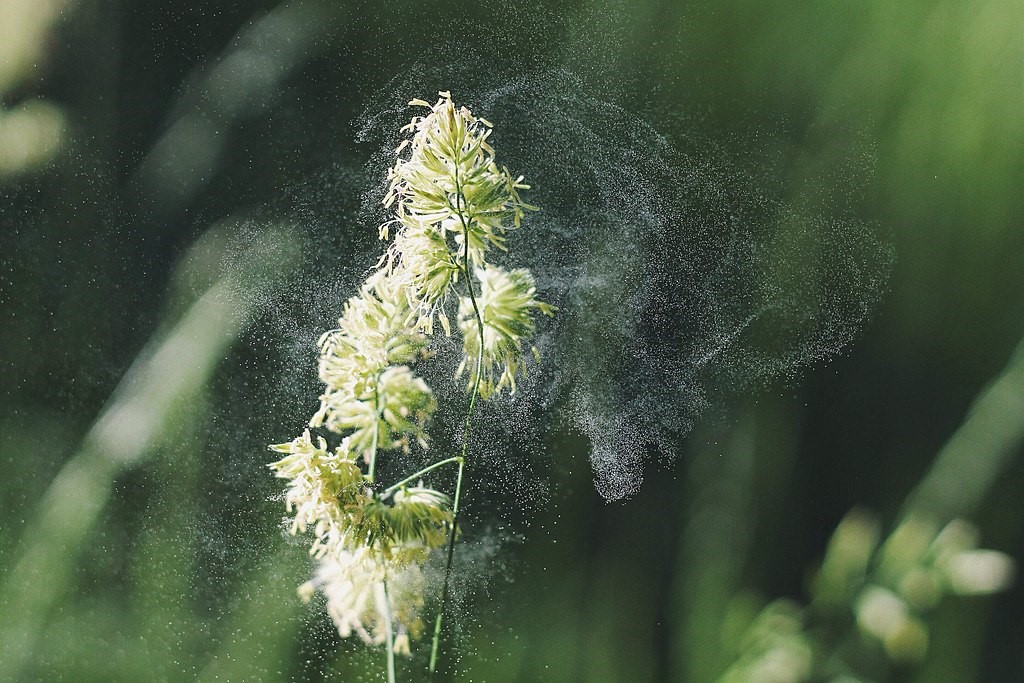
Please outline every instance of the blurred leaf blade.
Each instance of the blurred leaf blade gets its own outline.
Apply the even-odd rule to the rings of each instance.
[[[24,528],[19,560],[11,567],[0,590],[0,601],[8,615],[0,635],[2,677],[15,681],[37,648],[37,637],[55,605],[64,597],[80,552],[111,493],[114,478],[125,469],[139,465],[160,442],[177,438],[179,426],[172,421],[176,411],[197,397],[227,349],[241,333],[252,316],[257,297],[243,295],[247,288],[259,284],[252,277],[268,273],[278,278],[296,258],[298,252],[286,231],[267,231],[278,243],[278,250],[253,248],[244,262],[247,272],[222,277],[191,305],[178,322],[163,335],[158,335],[130,368],[76,454],[62,468],[39,503],[33,520]]]

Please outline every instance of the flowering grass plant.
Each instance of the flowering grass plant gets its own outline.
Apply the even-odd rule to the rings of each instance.
[[[435,671],[445,608],[475,401],[516,389],[516,376],[522,372],[524,348],[535,331],[535,313],[553,314],[554,308],[536,299],[535,280],[527,269],[505,270],[490,260],[496,251],[506,251],[506,232],[520,227],[525,211],[535,209],[519,197],[529,186],[497,163],[489,140],[493,125],[454,103],[449,92],[441,92],[435,105],[416,99],[409,104],[428,108],[428,114],[414,117],[401,131],[410,135],[399,144],[384,203],[395,213],[379,230],[380,238],[392,242],[356,295],[347,301],[336,329],[324,333],[319,340],[319,376],[325,386],[319,407],[302,436],[270,448],[284,456],[270,466],[278,477],[288,480],[285,499],[291,534],[312,531],[311,554],[320,562],[316,577],[299,589],[306,600],[319,590],[326,596],[328,610],[342,637],[357,635],[367,643],[386,646],[389,681],[395,680],[395,654],[411,654],[411,641],[423,635],[426,585],[423,567],[433,552],[445,552],[445,570],[439,610],[434,622],[429,672]],[[447,336],[453,333],[449,313],[454,310],[464,352],[454,376],[468,375],[469,400],[460,455],[440,459],[388,486],[377,479],[377,458],[390,451],[429,448],[426,427],[437,405],[432,390],[414,369],[428,358],[436,322]],[[452,496],[424,484],[435,470],[449,465],[458,469]]]

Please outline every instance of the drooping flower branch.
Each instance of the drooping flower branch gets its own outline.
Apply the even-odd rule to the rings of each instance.
[[[425,584],[421,568],[433,551],[448,545],[440,610],[435,621],[430,670],[435,668],[456,532],[475,399],[515,390],[515,377],[523,370],[523,348],[535,331],[534,311],[552,315],[555,308],[537,300],[533,277],[526,269],[505,270],[489,260],[492,247],[505,252],[506,232],[519,226],[529,206],[518,195],[529,186],[497,163],[489,140],[492,124],[455,105],[449,93],[443,91],[435,105],[416,99],[409,104],[428,107],[427,115],[414,117],[401,131],[412,134],[399,145],[384,203],[395,215],[379,229],[381,239],[395,238],[357,295],[347,301],[337,327],[320,337],[319,375],[326,387],[309,426],[336,435],[341,440],[331,449],[323,436],[313,437],[309,429],[293,441],[270,447],[285,456],[270,466],[278,477],[289,480],[285,498],[292,534],[313,530],[311,553],[321,562],[316,577],[299,590],[307,600],[317,588],[326,595],[330,614],[343,637],[356,634],[370,644],[388,644],[388,680],[394,680],[394,652],[409,654],[410,640],[422,634]],[[425,428],[436,407],[432,390],[413,368],[427,358],[436,320],[446,335],[452,334],[448,310],[454,307],[465,353],[455,376],[469,372],[469,399],[461,455],[443,458],[385,488],[376,479],[376,460],[384,452],[429,447]],[[424,485],[422,479],[446,465],[458,465],[456,487],[452,497]]]

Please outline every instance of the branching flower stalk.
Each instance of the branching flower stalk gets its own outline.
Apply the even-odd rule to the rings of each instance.
[[[850,683],[878,681],[889,672],[922,663],[929,650],[928,615],[948,597],[988,595],[1009,588],[1015,572],[1013,559],[1000,552],[978,548],[978,530],[959,518],[943,526],[917,512],[908,517],[883,541],[878,518],[864,510],[854,509],[835,530],[824,559],[811,584],[811,601],[804,606],[785,598],[766,605],[742,632],[733,632],[725,641],[733,640],[736,660],[720,677],[716,683],[760,683],[764,681]]]
[[[290,480],[284,497],[292,534],[312,530],[311,554],[320,562],[316,577],[299,588],[306,601],[319,589],[327,598],[327,609],[343,638],[355,634],[369,644],[386,645],[389,681],[395,681],[394,654],[411,654],[410,640],[421,636],[425,586],[423,567],[433,552],[445,548],[445,567],[440,606],[434,624],[429,671],[435,671],[452,564],[475,402],[516,388],[515,379],[523,367],[523,344],[535,333],[534,312],[552,315],[554,308],[536,299],[534,279],[527,269],[506,270],[488,260],[494,250],[505,251],[506,232],[519,227],[526,210],[536,209],[522,201],[518,192],[529,186],[497,163],[489,141],[492,124],[455,105],[449,93],[443,91],[435,105],[417,99],[409,103],[429,109],[401,129],[410,136],[399,145],[384,203],[395,215],[379,228],[380,239],[395,238],[356,296],[347,301],[337,327],[319,338],[319,375],[325,386],[318,409],[300,438],[270,447],[285,456],[270,466],[278,477]],[[460,455],[440,459],[384,488],[377,480],[377,457],[386,451],[428,449],[426,426],[436,407],[433,392],[412,368],[428,357],[436,321],[448,336],[452,330],[447,311],[454,306],[464,355],[454,377],[472,369],[467,388],[469,397]],[[458,465],[453,497],[424,485],[423,480],[447,465]],[[332,449],[323,435],[314,437],[310,430],[321,430],[338,443]]]

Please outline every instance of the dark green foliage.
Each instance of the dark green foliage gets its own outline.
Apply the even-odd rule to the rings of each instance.
[[[456,635],[444,665],[451,681],[713,681],[739,657],[751,624],[793,619],[793,599],[854,621],[812,576],[840,519],[855,505],[877,510],[886,530],[919,505],[941,521],[965,516],[979,527],[983,546],[1024,558],[1019,361],[1001,375],[1024,331],[1024,154],[1024,58],[1019,7],[1005,0],[826,3],[787,1],[495,3],[204,2],[179,0],[160,3],[71,3],[37,43],[43,49],[15,81],[0,81],[0,118],[37,98],[62,111],[64,131],[51,157],[0,174],[0,679],[13,681],[375,680],[381,659],[339,639],[320,607],[302,608],[294,589],[311,575],[300,548],[283,541],[281,485],[269,475],[267,445],[301,430],[317,403],[316,342],[380,255],[381,179],[407,99],[446,89],[498,124],[498,101],[560,126],[557,146],[502,118],[502,162],[527,175],[540,211],[523,219],[550,238],[511,246],[536,275],[539,297],[559,304],[561,350],[539,348],[547,360],[511,403],[515,420],[481,407],[479,447],[453,585]],[[1015,680],[1020,671],[1024,591],[1020,584],[994,598],[951,597],[928,614],[929,647],[924,661],[888,667],[872,643],[845,639],[848,629],[814,633],[881,680],[945,683]],[[594,490],[588,443],[571,417],[576,385],[613,407],[640,403],[658,385],[658,416],[605,423],[610,436],[638,427],[663,437],[632,454],[647,467],[625,502],[608,504]],[[688,182],[671,207],[708,216],[704,225],[675,224],[639,243],[625,226],[582,251],[569,243],[614,210],[644,226],[671,194],[607,196],[605,187],[664,186],[671,179]],[[376,498],[360,512],[360,534],[434,542],[448,521],[438,507]],[[691,346],[701,333],[783,292],[788,304],[750,329],[749,346]],[[631,167],[649,136],[600,128],[608,120],[648,121],[679,168]],[[677,379],[684,359],[714,352],[723,362],[700,387]],[[448,455],[464,405],[437,417],[431,446]],[[744,254],[728,236],[753,221],[764,238]],[[608,277],[590,288],[574,289],[580,258]],[[594,172],[577,188],[554,184],[566,164]],[[527,94],[531,80],[555,83],[548,93],[502,100],[501,87]],[[698,308],[701,298],[722,291],[736,308]],[[884,287],[871,257],[896,253]],[[394,467],[397,473],[423,466],[415,447]],[[630,296],[675,287],[692,299]],[[398,675],[416,681],[426,662],[413,658]],[[880,299],[842,296],[869,285],[884,290]],[[836,225],[868,226],[851,244]],[[741,291],[728,268],[746,262]],[[729,373],[759,362],[763,375]],[[784,347],[780,329],[805,335]],[[433,350],[442,362],[458,353],[441,345]],[[615,140],[613,156],[589,145]]]

